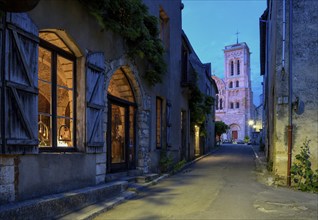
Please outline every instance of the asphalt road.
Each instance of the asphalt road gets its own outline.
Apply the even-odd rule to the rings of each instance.
[[[317,208],[317,194],[305,193],[286,188],[276,187],[271,187],[257,181],[257,175],[255,169],[255,155],[250,145],[223,145],[220,150],[204,158],[182,172],[166,179],[158,184],[147,189],[134,198],[97,217],[96,219],[172,219],[318,219]]]

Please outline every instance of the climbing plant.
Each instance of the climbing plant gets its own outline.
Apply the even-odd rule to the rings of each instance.
[[[205,122],[207,119],[207,115],[211,114],[211,109],[214,102],[214,101],[213,97],[203,94],[198,87],[197,82],[197,74],[198,73],[194,72],[195,76],[195,83],[190,87],[191,93],[189,103],[191,126],[193,129],[194,125],[196,125],[200,126],[200,135],[202,136],[206,136],[206,133]]]
[[[143,4],[141,0],[78,0],[86,6],[89,11],[97,20],[102,29],[102,30],[107,29],[112,31],[122,36],[128,48],[128,55],[132,60],[137,56],[146,61],[146,66],[147,68],[144,77],[152,86],[158,83],[162,82],[162,77],[166,71],[166,64],[164,60],[164,48],[159,36],[158,20],[156,16],[149,15],[148,8]]]
[[[302,146],[301,145],[301,149],[300,153],[295,156],[296,160],[293,164],[291,168],[291,176],[293,180],[296,185],[296,187],[302,191],[307,191],[318,192],[318,169],[314,172],[311,167],[310,156],[309,145],[310,141],[306,138]]]

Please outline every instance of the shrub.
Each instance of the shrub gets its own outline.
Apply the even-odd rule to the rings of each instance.
[[[310,159],[309,142],[311,141],[306,138],[305,141],[301,147],[301,152],[295,156],[296,160],[293,164],[291,168],[291,176],[296,186],[299,190],[304,191],[318,192],[318,169],[314,171],[312,170],[311,165]]]

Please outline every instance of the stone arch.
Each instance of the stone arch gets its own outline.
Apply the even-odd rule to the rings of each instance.
[[[136,131],[136,165],[137,169],[143,171],[143,173],[149,173],[150,163],[149,147],[150,139],[150,97],[145,94],[137,68],[130,61],[124,57],[122,57],[117,60],[107,63],[106,64],[105,90],[105,94],[107,94],[111,79],[114,74],[119,70],[124,72],[129,82],[134,95],[135,101],[136,106],[137,104]],[[108,110],[107,95],[105,95],[105,104],[106,102],[105,112],[106,116],[104,117],[107,125],[107,112]]]
[[[239,132],[241,129],[239,125],[235,123],[233,123],[229,125],[228,136],[229,137],[233,140],[237,140],[239,136]],[[236,137],[235,135],[236,132]]]

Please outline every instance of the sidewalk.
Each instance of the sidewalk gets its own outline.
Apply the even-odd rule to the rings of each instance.
[[[127,191],[123,192],[117,196],[110,198],[106,200],[86,207],[82,209],[64,216],[59,219],[64,220],[85,220],[92,219],[100,214],[105,212],[128,200],[133,198],[148,187],[156,184],[163,180],[172,174],[164,174],[146,183],[140,183],[134,182],[128,183]],[[179,172],[187,168],[193,164],[219,149],[220,147],[214,149],[210,152],[195,159],[195,160],[191,161],[184,165],[184,166]]]
[[[267,160],[264,151],[260,151],[259,145],[250,145],[253,150],[255,155],[256,169],[257,173],[258,181],[265,184],[269,186],[271,186],[275,185],[275,182],[273,177],[270,173],[267,168]]]

